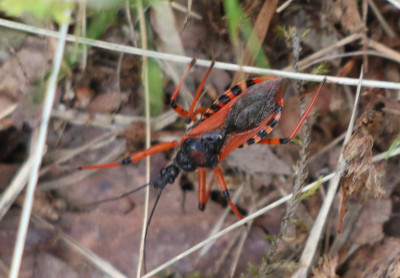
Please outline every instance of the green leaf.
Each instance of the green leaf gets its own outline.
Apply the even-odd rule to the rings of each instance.
[[[393,152],[400,144],[400,135],[392,144],[389,148],[386,154],[385,158],[386,160],[390,157]]]
[[[154,116],[161,114],[163,110],[164,99],[164,95],[162,85],[163,83],[162,72],[159,66],[154,59],[149,59],[148,68],[149,80],[150,102],[150,107],[151,115]]]
[[[273,242],[277,239],[276,238],[274,235],[270,234],[266,234],[263,236],[267,237],[265,238],[271,242]]]
[[[319,178],[315,185],[307,191],[301,194],[298,198],[300,200],[302,200],[306,199],[316,193],[316,192],[320,187],[322,183],[322,177],[319,177]]]
[[[2,0],[0,3],[0,9],[4,11],[7,15],[17,17],[21,16],[24,13],[31,14],[38,19],[42,20],[50,18],[54,20],[58,23],[65,23],[69,21],[69,16],[64,12],[67,10],[73,10],[75,3],[73,2],[69,2],[57,0]]]
[[[228,24],[229,34],[231,40],[234,45],[237,45],[239,41],[238,33],[239,29],[239,25],[242,18],[242,11],[240,6],[238,0],[225,0],[224,3],[224,8],[226,13],[228,17],[227,20]]]
[[[116,21],[117,17],[117,10],[115,9],[103,9],[96,12],[95,12],[93,16],[89,17],[91,18],[88,25],[86,32],[86,36],[89,38],[96,39],[100,37],[110,25],[111,25]]]
[[[326,74],[329,72],[329,66],[328,64],[324,62],[325,63],[321,63],[317,66],[312,69],[311,74],[317,74],[321,75]]]
[[[242,35],[247,43],[248,43],[251,35],[253,31],[253,27],[249,19],[245,17],[245,13],[237,0],[224,0],[224,8],[227,15],[227,20],[230,38],[233,44],[237,46],[239,43],[239,30]],[[247,45],[252,55],[255,59],[253,64],[258,67],[270,68],[269,62],[262,48],[258,49],[253,48],[252,45]]]
[[[194,272],[196,273],[189,274],[184,277],[188,278],[201,278],[202,277],[200,273]]]
[[[259,270],[257,267],[250,263],[248,263],[248,271],[252,276],[256,276],[256,277],[260,275]]]

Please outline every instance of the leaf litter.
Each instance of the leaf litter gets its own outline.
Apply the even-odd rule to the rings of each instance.
[[[351,197],[347,204],[349,211],[360,203],[363,209],[353,223],[343,226],[343,231],[350,230],[346,243],[329,257],[330,240],[341,237],[336,232],[339,216],[334,210],[318,255],[322,258],[313,271],[315,277],[375,277],[384,273],[396,278],[398,257],[397,238],[388,236],[383,226],[391,221],[395,226],[396,196],[400,182],[395,175],[399,168],[395,158],[380,164],[371,163],[373,155],[386,150],[399,135],[398,99],[390,90],[363,95],[361,120],[345,150],[345,158],[350,167],[341,185]],[[83,179],[71,182],[68,187],[38,193],[35,214],[51,221],[57,228],[69,234],[81,244],[107,260],[128,276],[135,276],[142,221],[143,205],[142,192],[115,202],[106,203],[93,208],[84,208],[84,204],[120,194],[145,182],[145,166],[143,161],[129,167],[96,172]],[[140,58],[132,55],[123,55],[121,64],[117,63],[120,56],[97,49],[89,49],[88,67],[84,70],[71,66],[60,83],[59,94],[55,109],[76,109],[90,115],[87,125],[77,127],[66,123],[53,125],[48,138],[48,151],[72,149],[102,135],[104,130],[91,126],[90,117],[99,112],[109,114],[110,122],[115,114],[142,115],[142,90],[140,86]],[[30,130],[36,126],[40,118],[40,87],[36,85],[44,80],[52,53],[53,41],[49,39],[27,36],[23,41],[11,46],[15,49],[3,63],[0,69],[0,112],[9,110],[0,121],[0,140],[5,147],[2,151],[0,169],[12,174],[25,157]],[[361,9],[355,0],[328,2],[332,10],[327,14],[325,8],[314,2],[293,4],[280,14],[274,14],[261,48],[273,69],[291,66],[291,51],[271,28],[278,25],[300,25],[311,29],[311,33],[305,37],[301,59],[321,49],[337,43],[343,36],[365,32]],[[149,230],[146,254],[148,269],[155,267],[204,239],[224,210],[224,204],[210,200],[204,213],[198,211],[196,191],[186,191],[185,211],[182,210],[183,192],[174,184],[166,188]],[[148,25],[155,37],[152,42],[155,49],[165,49],[166,45],[177,45],[181,55],[215,58],[220,61],[238,62],[237,51],[232,47],[227,30],[227,15],[222,2],[206,1],[202,3],[194,2],[192,8],[203,19],[190,19],[183,30],[186,14],[171,10],[169,20],[176,23],[166,24],[157,10],[150,7]],[[238,202],[245,211],[254,199],[260,201],[270,195],[273,200],[284,194],[282,181],[290,193],[299,146],[293,144],[285,146],[255,146],[233,152],[224,164],[225,175],[232,193],[246,180],[244,197]],[[50,272],[70,277],[97,277],[101,273],[58,240],[57,233],[49,233],[34,224],[28,234],[28,253],[24,259],[22,275],[43,277]],[[311,152],[316,154],[345,130],[351,109],[351,94],[342,86],[329,86],[314,110]],[[110,145],[105,141],[61,164],[43,166],[50,167],[39,183],[63,181],[71,179],[77,166],[94,163],[118,145],[127,144],[127,150],[120,157],[144,148],[144,126],[140,122],[117,132],[118,139]],[[250,262],[256,271],[271,244],[266,235],[278,233],[284,208],[280,207],[255,221],[241,253],[235,276],[247,273]],[[233,256],[229,256],[218,273],[213,266],[230,243],[230,236],[225,236],[216,243],[206,256],[198,260],[195,253],[174,265],[173,271],[182,275],[200,273],[204,276],[227,276]],[[362,60],[358,55],[350,60],[334,57],[355,49],[363,49],[361,41],[333,49],[327,59],[331,75],[357,76]],[[292,266],[310,229],[297,213],[291,230],[279,252],[283,261]],[[298,106],[295,88],[290,85],[285,95],[285,114],[273,132],[276,137],[288,135],[299,114],[294,107]],[[226,88],[230,86],[234,73],[215,69],[206,85],[207,92],[201,98],[202,105],[208,106]],[[161,61],[159,66],[164,72],[161,80],[164,96],[160,103],[162,116],[168,109],[168,98],[173,91],[184,65],[169,65]],[[388,80],[399,77],[399,64],[385,65],[380,58],[369,56],[369,79]],[[339,148],[333,146],[313,161],[310,180],[317,180],[320,173],[334,169]],[[179,137],[186,130],[181,120],[162,130],[153,132],[153,143]],[[325,189],[322,185],[319,192],[307,197],[302,203],[302,210],[312,219],[318,212]],[[204,68],[195,67],[180,101],[185,105],[190,104],[190,96],[204,73]],[[104,39],[127,41],[126,20],[105,28]],[[249,3],[243,0],[242,9],[251,24],[255,25],[263,2]],[[152,178],[173,158],[173,151],[152,157]],[[18,201],[0,225],[0,230],[16,229],[18,216]],[[382,43],[388,40],[378,21],[371,16],[367,22],[376,40]],[[0,261],[8,266],[11,248],[0,250]],[[378,3],[380,12],[392,17],[399,12]],[[236,221],[235,216],[229,215],[224,227]],[[243,51],[247,34],[239,33]],[[386,103],[381,109],[375,109],[376,99]],[[63,98],[69,87],[74,98]],[[198,179],[193,175],[188,175],[190,181],[196,185]],[[392,39],[389,47],[396,49],[398,41]],[[153,202],[156,194],[153,189],[151,196]],[[250,176],[250,182],[243,177]],[[382,198],[377,200],[369,196]]]

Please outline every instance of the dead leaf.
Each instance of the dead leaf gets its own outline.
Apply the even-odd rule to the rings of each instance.
[[[358,4],[356,0],[337,0],[334,4],[330,11],[330,17],[332,21],[336,23],[340,22],[343,28],[350,34],[356,33],[362,30],[364,25],[361,20],[360,14],[358,8]]]
[[[291,167],[281,160],[271,151],[270,147],[266,145],[262,145],[254,144],[254,145],[241,149],[237,149],[232,152],[224,161],[230,167],[239,169],[245,172],[250,175],[259,174],[275,174],[288,175],[292,173]]]
[[[386,238],[379,242],[373,245],[367,245],[361,248],[357,252],[348,262],[346,265],[347,272],[341,277],[346,278],[361,277],[365,278],[382,277],[398,277],[399,271],[400,245],[400,240],[395,238]]]
[[[113,90],[108,90],[106,93],[97,95],[97,96],[93,98],[93,99],[86,108],[87,111],[93,113],[106,113],[116,111],[118,110],[121,104],[121,93],[117,91]]]

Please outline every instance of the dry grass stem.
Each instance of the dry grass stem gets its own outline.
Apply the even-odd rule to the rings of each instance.
[[[187,14],[185,13],[189,13],[189,11],[188,7],[184,6],[179,3],[175,1],[171,1],[170,3],[171,7],[178,11]],[[191,17],[197,20],[202,20],[203,18],[200,14],[196,12],[191,9],[190,10],[190,17]],[[188,6],[192,6],[190,5],[188,4]]]
[[[320,50],[304,58],[299,61],[299,65],[300,69],[302,69],[308,64],[309,64],[318,59],[325,56],[330,53],[334,50],[361,39],[362,38],[361,34],[355,33],[338,41],[330,46]],[[292,66],[291,65],[289,66],[282,69],[282,70],[286,71],[290,70]]]
[[[380,23],[382,27],[382,28],[390,38],[394,39],[396,36],[396,34],[386,20],[378,8],[373,0],[367,0],[368,4],[371,8],[373,12],[377,18]]]
[[[391,57],[391,59],[399,63],[400,63],[400,52],[394,50],[372,39],[367,39],[364,43],[369,47],[385,55],[386,56]]]
[[[315,75],[303,73],[298,73],[253,67],[221,62],[215,62],[214,68],[222,69],[232,71],[241,71],[254,74],[272,74],[280,77],[292,79],[299,79],[304,81],[321,82],[326,76],[327,82],[336,83],[342,85],[358,86],[358,79],[339,77],[333,76]],[[101,41],[84,38],[71,35],[67,35],[67,41],[76,42],[87,44],[95,47],[137,55],[149,57],[157,59],[168,60],[180,63],[189,64],[192,59],[193,58],[184,56],[158,52],[154,51],[146,50],[128,46]],[[35,34],[58,38],[59,36],[57,32],[50,30],[36,27],[7,20],[0,19],[0,26],[2,26]],[[362,87],[369,87],[391,89],[400,90],[400,83],[396,82],[369,80],[362,80]],[[208,67],[212,64],[210,60],[198,59],[196,65],[199,66]]]
[[[149,87],[148,64],[147,56],[143,56],[142,65],[142,83],[144,87],[145,103],[146,130],[146,138],[145,147],[149,148],[151,144],[150,112],[150,98]],[[145,260],[145,245],[147,230],[148,209],[149,205],[149,198],[150,192],[149,187],[146,187],[145,192],[145,198],[143,219],[141,240],[140,244],[139,259],[137,269],[137,273],[136,278],[141,276],[142,265]],[[146,26],[142,1],[138,0],[137,3],[139,20],[140,24],[140,30],[142,46],[143,49],[147,49],[147,41]],[[150,156],[146,156],[146,183],[150,183]],[[144,264],[145,268],[146,268],[145,262]]]
[[[294,0],[288,0],[285,2],[280,6],[276,9],[276,13],[280,13],[288,7],[293,1]]]
[[[92,114],[85,112],[80,111],[73,109],[64,110],[60,109],[56,109],[52,111],[52,117],[66,121],[72,124],[77,125],[93,126],[113,131],[116,133],[120,132],[131,124],[140,122],[141,123],[146,122],[145,117],[139,116],[124,115],[120,114],[111,115],[108,113],[98,113]],[[178,117],[174,111],[167,111],[161,115],[150,120],[151,125],[152,129],[158,131],[175,122]]]
[[[33,156],[30,156],[22,165],[19,170],[10,183],[0,196],[0,222],[15,200],[21,192],[28,180],[28,175],[30,174],[33,162]]]

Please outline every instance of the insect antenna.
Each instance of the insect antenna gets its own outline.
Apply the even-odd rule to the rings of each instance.
[[[153,186],[158,189],[159,189],[157,196],[152,209],[149,216],[148,220],[146,224],[144,240],[143,260],[143,264],[145,273],[147,272],[146,261],[146,242],[148,229],[157,206],[164,188],[169,184],[175,183],[174,182],[180,171],[178,167],[173,164],[168,166],[160,171],[160,176],[156,179],[152,181]]]
[[[147,222],[146,225],[144,240],[143,261],[144,271],[146,273],[147,273],[146,258],[146,243],[148,231],[150,223],[155,211],[157,205],[159,201],[164,188],[162,188],[164,187],[160,188],[159,192],[156,198],[155,202],[153,206]]]
[[[108,198],[98,201],[90,203],[83,205],[83,207],[90,207],[104,203],[118,200],[123,198],[134,193],[139,191],[152,184],[152,182],[150,182],[131,190],[126,192],[118,196]]]

